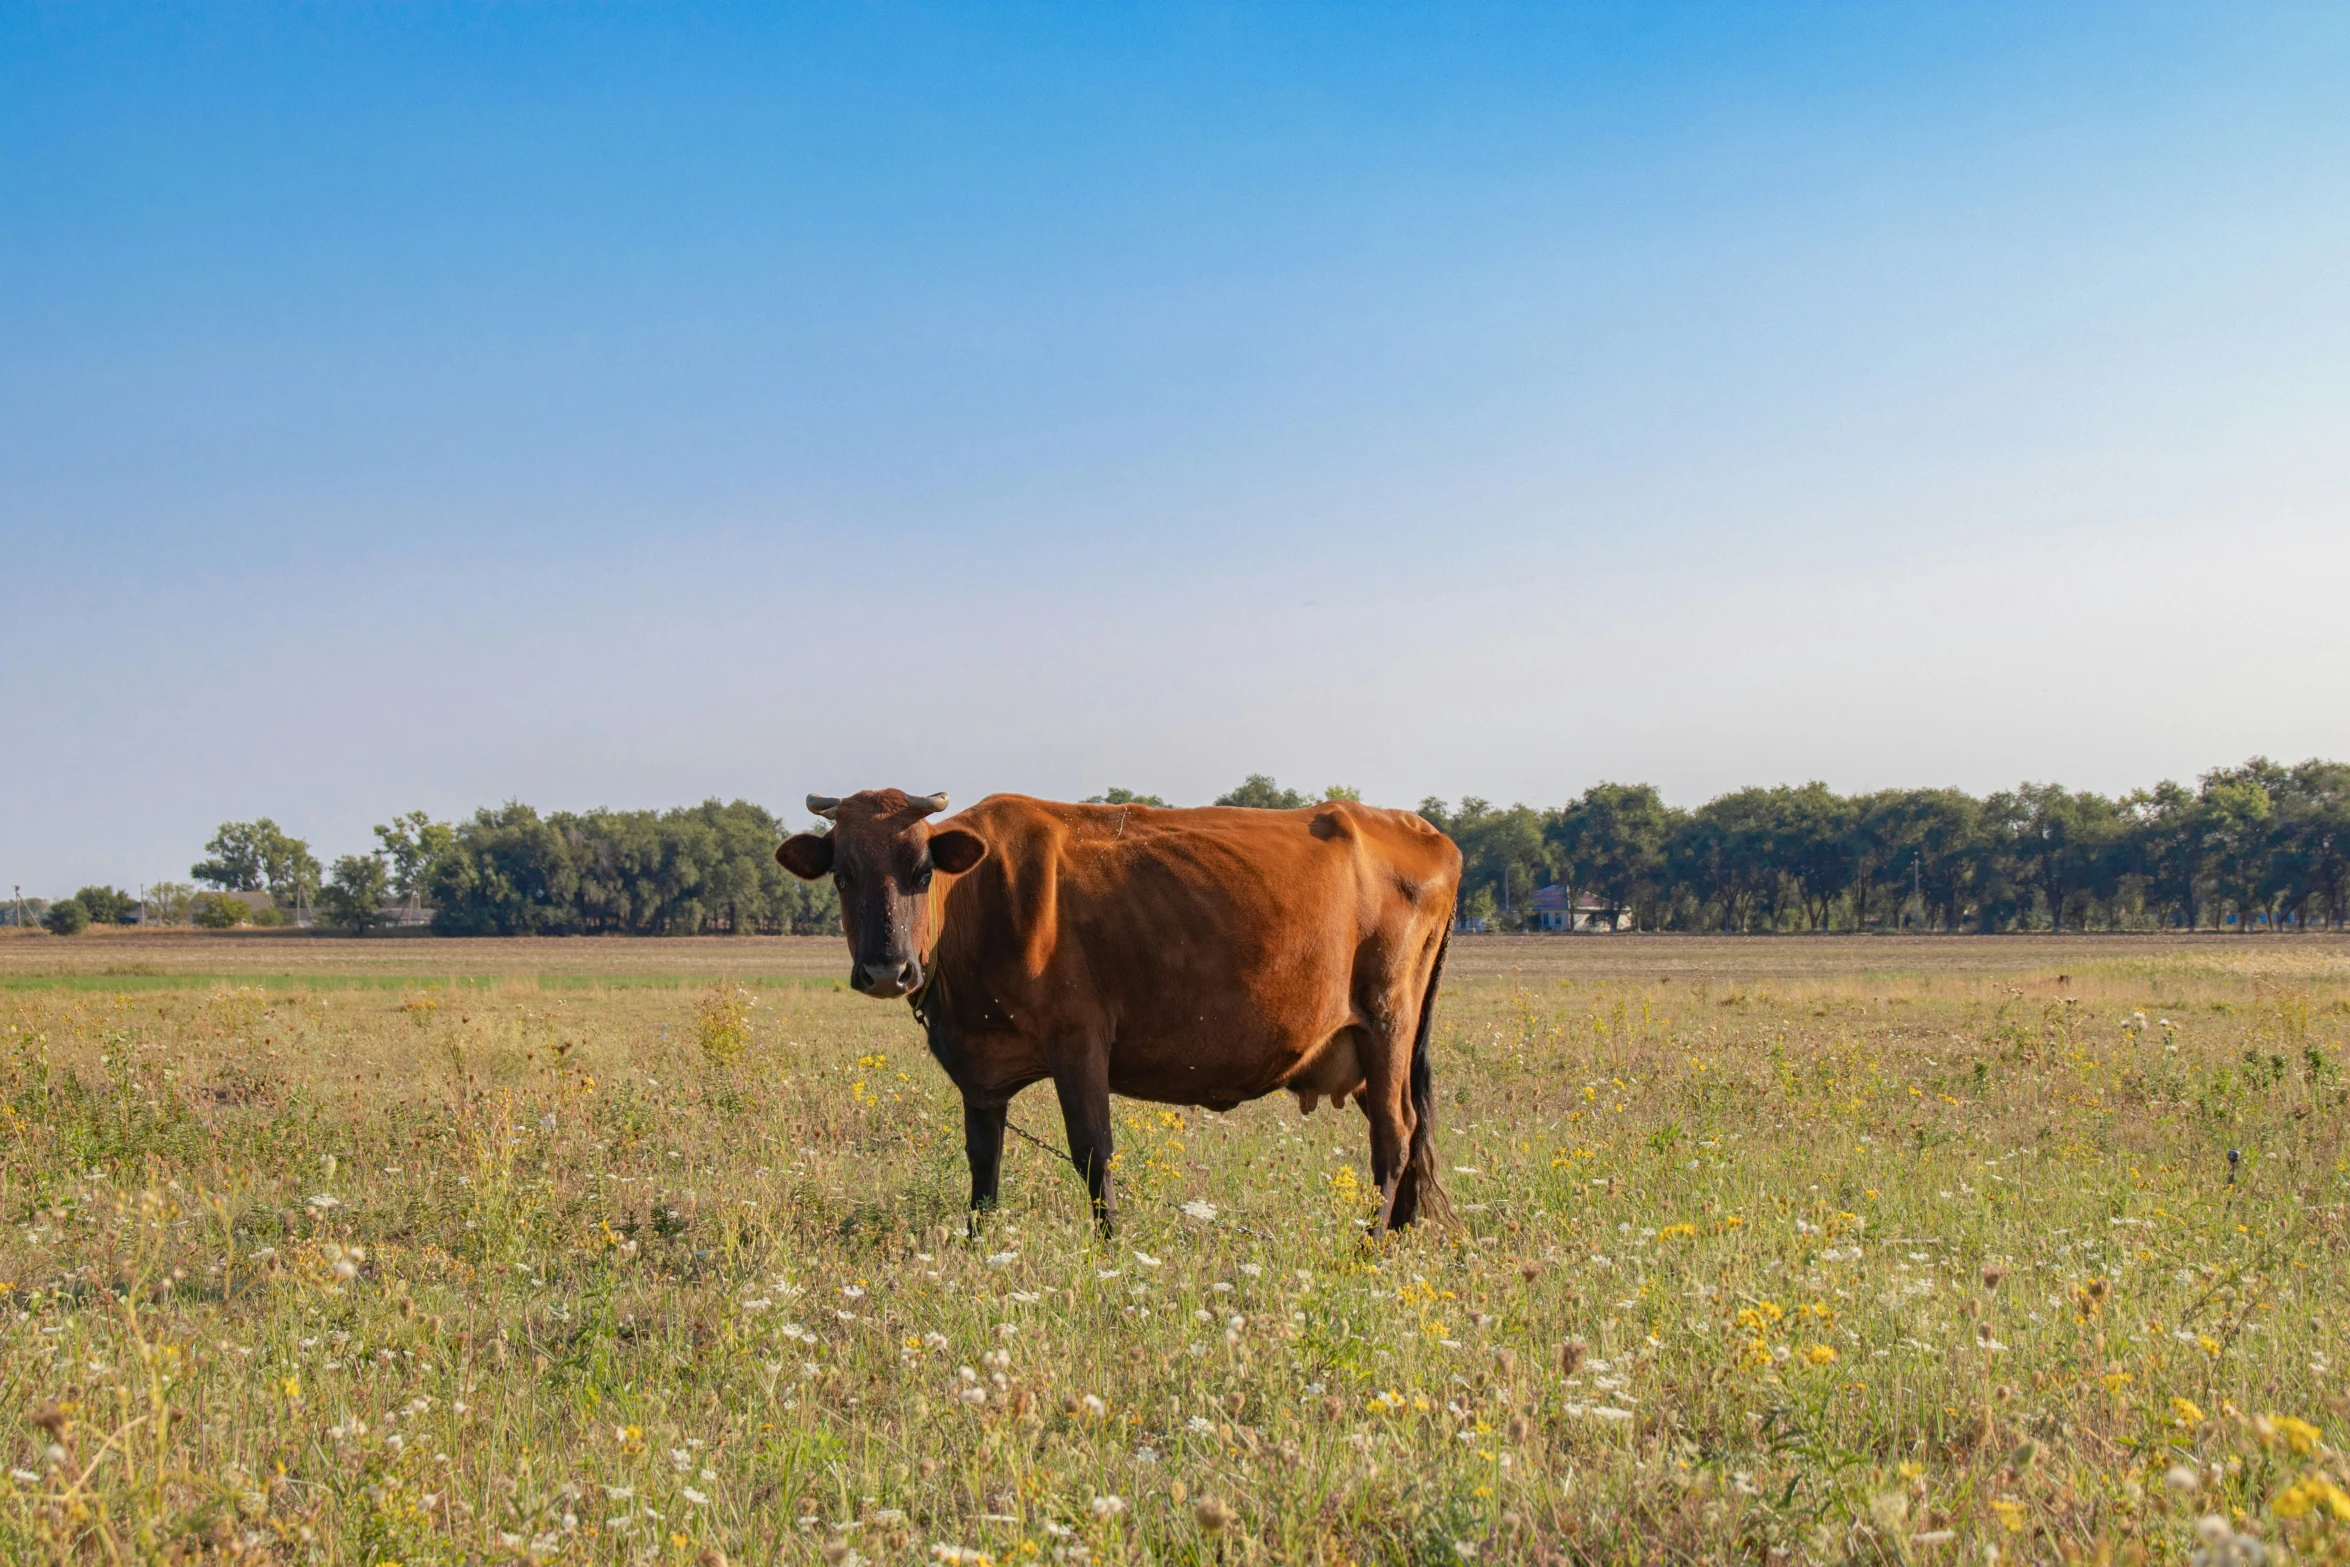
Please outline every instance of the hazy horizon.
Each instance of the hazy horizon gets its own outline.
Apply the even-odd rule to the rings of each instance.
[[[1237,8],[1112,11],[253,8],[182,13],[0,5],[0,608],[9,632],[0,882],[38,894],[183,878],[217,822],[269,814],[331,859],[398,811],[758,801],[796,820],[801,795],[877,786],[1081,797],[1117,784],[1197,804],[1255,772],[1406,806],[1429,794],[1555,805],[1601,779],[1652,782],[1683,806],[1750,783],[2129,789],[2262,755],[2350,758],[2350,199],[2350,16],[2333,9]]]

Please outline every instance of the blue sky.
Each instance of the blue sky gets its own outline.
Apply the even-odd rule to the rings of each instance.
[[[215,822],[267,813],[335,854],[398,809],[764,801],[877,785],[1081,796],[1115,783],[1201,801],[1253,770],[1405,804],[1428,792],[1556,803],[1601,778],[1648,778],[1685,804],[1746,782],[2126,787],[2259,753],[2350,756],[2350,94],[2350,12],[2276,7],[0,6],[0,613],[8,630],[0,879],[38,892],[183,874]]]

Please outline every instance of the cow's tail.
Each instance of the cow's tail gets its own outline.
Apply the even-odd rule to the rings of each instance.
[[[1399,1217],[1405,1223],[1422,1216],[1440,1220],[1452,1218],[1452,1207],[1439,1182],[1434,1134],[1434,1100],[1430,1047],[1436,1002],[1449,943],[1449,918],[1423,993],[1409,1070],[1409,1087],[1415,1120],[1407,1157],[1406,1178],[1415,1198],[1411,1210]]]

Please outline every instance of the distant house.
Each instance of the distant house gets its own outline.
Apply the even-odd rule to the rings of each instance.
[[[225,897],[244,903],[251,911],[277,907],[271,894],[264,890],[227,890],[199,887],[190,892],[179,918],[183,924],[192,917],[196,904],[205,898]],[[144,899],[130,904],[128,923],[135,924],[158,923],[160,917]]]
[[[1632,915],[1628,909],[1618,914],[1606,902],[1588,894],[1573,897],[1567,887],[1556,883],[1536,889],[1528,905],[1528,925],[1531,930],[1550,932],[1602,932],[1625,929]]]
[[[314,908],[285,909],[267,890],[235,890],[203,889],[194,894],[195,899],[224,896],[242,902],[252,911],[277,910],[283,913],[287,924],[307,928],[316,923],[318,917]],[[378,925],[383,928],[418,927],[429,925],[436,912],[433,907],[403,899],[387,899],[379,908]],[[143,902],[131,905],[131,923],[147,923],[147,909]]]

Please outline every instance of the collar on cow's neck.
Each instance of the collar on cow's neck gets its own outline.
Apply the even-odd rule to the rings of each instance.
[[[937,1009],[936,1003],[944,997],[938,982],[939,972],[937,957],[942,946],[941,933],[944,899],[943,893],[931,893],[928,950],[920,954],[923,974],[922,984],[906,998],[917,1021],[927,1030]]]

